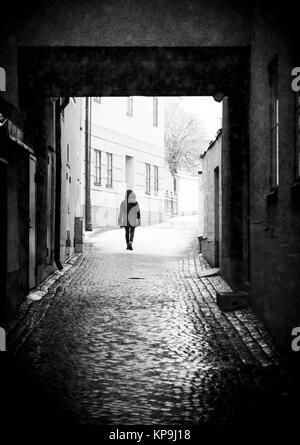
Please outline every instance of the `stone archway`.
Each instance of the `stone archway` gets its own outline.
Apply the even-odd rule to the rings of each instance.
[[[245,288],[249,280],[249,173],[248,111],[249,105],[249,61],[250,51],[248,47],[86,47],[20,47],[18,53],[20,103],[24,113],[26,135],[28,140],[36,150],[37,157],[43,161],[46,150],[45,123],[46,116],[43,111],[43,101],[45,97],[96,96],[123,96],[142,95],[155,96],[214,95],[219,92],[228,97],[228,105],[224,111],[222,167],[223,187],[222,217],[223,225],[221,263],[222,274],[235,289]],[[44,203],[38,212],[40,230],[39,240],[43,246],[43,232],[45,214]],[[37,261],[43,265],[43,249],[39,249]],[[42,181],[40,196],[45,196],[46,181]]]

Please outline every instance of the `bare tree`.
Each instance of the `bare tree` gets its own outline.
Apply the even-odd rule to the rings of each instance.
[[[206,132],[203,127],[197,116],[186,111],[177,104],[171,104],[166,107],[165,118],[165,155],[170,171],[173,176],[181,169],[193,173],[197,173],[199,162],[199,155],[207,143],[207,137]]]

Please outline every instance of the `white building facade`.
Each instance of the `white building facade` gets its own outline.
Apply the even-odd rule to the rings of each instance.
[[[61,114],[61,188],[60,242],[60,257],[62,261],[74,252],[75,244],[75,225],[76,218],[83,218],[84,214],[83,197],[84,178],[83,173],[84,166],[83,159],[84,154],[83,145],[83,134],[82,129],[84,126],[83,101],[81,97],[77,98],[71,97]]]
[[[178,213],[179,216],[196,215],[198,212],[198,176],[185,172],[178,172],[176,176],[176,190],[178,205],[177,203]]]
[[[177,215],[180,216],[196,215],[198,212],[198,200],[199,188],[198,175],[182,171],[179,171],[173,176],[166,164],[165,187],[165,209],[166,215],[171,216]]]
[[[142,225],[160,223],[163,219],[164,179],[164,99],[155,97],[136,97],[96,97],[91,99],[91,208],[93,228],[105,226],[116,226],[120,204],[123,199],[127,189],[133,190],[136,194],[141,210]]]

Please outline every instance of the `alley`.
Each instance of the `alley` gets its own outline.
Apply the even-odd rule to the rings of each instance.
[[[279,356],[271,339],[250,308],[224,314],[215,303],[216,289],[228,289],[227,284],[217,275],[205,277],[203,272],[210,267],[197,252],[195,218],[175,218],[165,224],[137,228],[133,252],[126,251],[123,229],[96,231],[88,238],[83,255],[78,255],[73,266],[52,285],[46,295],[38,301],[28,300],[22,304],[18,316],[8,332],[8,351],[16,373],[20,375],[29,387],[31,398],[35,392],[38,399],[36,412],[27,411],[27,415],[46,419],[53,418],[86,424],[227,424],[261,419],[262,413],[279,413],[285,409],[286,381],[279,364]],[[24,409],[24,399],[13,407]]]

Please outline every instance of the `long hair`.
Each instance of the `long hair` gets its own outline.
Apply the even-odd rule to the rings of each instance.
[[[136,198],[136,197],[135,193],[131,190],[129,190],[131,189],[127,190],[126,195],[126,204],[133,203],[137,203]]]
[[[127,204],[128,202],[128,200],[131,193],[133,193],[133,191],[129,189],[126,191],[125,198]]]

